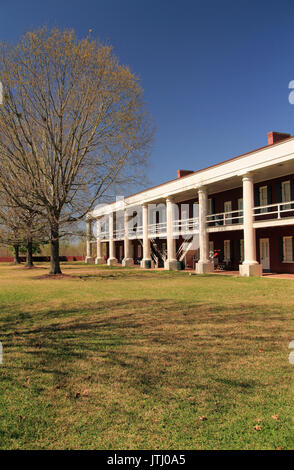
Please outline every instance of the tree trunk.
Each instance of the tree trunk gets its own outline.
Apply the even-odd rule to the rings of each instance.
[[[14,250],[14,264],[21,264],[21,261],[19,255],[19,245],[17,244],[13,246]]]
[[[50,270],[49,274],[56,275],[56,274],[60,274],[62,273],[60,268],[59,255],[59,228],[60,227],[56,226],[55,227],[51,227],[51,247],[50,266]]]
[[[26,267],[31,268],[34,266],[33,263],[33,246],[32,239],[28,239],[27,242],[27,258]]]

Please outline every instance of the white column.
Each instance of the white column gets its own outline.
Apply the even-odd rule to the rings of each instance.
[[[150,249],[150,241],[148,237],[148,204],[143,204],[142,207],[142,214],[143,234],[143,258],[141,262],[141,267],[144,268],[148,266],[151,262]]]
[[[104,264],[105,262],[105,260],[102,254],[102,242],[100,238],[101,229],[101,225],[100,220],[97,220],[97,237],[96,241],[97,245],[97,251],[96,255],[95,264]]]
[[[167,259],[165,262],[165,269],[170,270],[177,270],[176,247],[176,240],[173,235],[174,223],[174,200],[169,196],[166,200],[166,209],[167,231]]]
[[[92,233],[92,222],[89,218],[86,222],[86,256],[85,261],[86,263],[90,263],[94,261],[93,257],[92,256],[92,247],[91,243]]]
[[[129,217],[127,213],[127,211],[125,208],[124,213],[124,258],[122,262],[123,267],[124,266],[131,266],[134,264],[131,251],[131,241],[128,236],[129,222]]]
[[[209,256],[209,236],[207,230],[207,218],[208,206],[207,189],[204,187],[198,189],[199,214],[199,240],[200,258],[196,266],[196,273],[201,274],[213,272],[214,268],[214,264],[210,261]]]
[[[112,213],[110,214],[109,215],[109,257],[107,261],[107,263],[109,266],[117,264],[117,260],[115,256],[115,249],[114,230],[114,214]]]
[[[244,241],[244,259],[243,263],[239,267],[239,271],[241,276],[262,276],[262,266],[257,262],[256,257],[256,237],[255,230],[253,226],[254,193],[253,178],[251,174],[247,174],[242,177],[243,185],[243,219]]]

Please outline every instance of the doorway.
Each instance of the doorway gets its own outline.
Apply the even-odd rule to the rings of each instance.
[[[260,262],[262,266],[264,272],[270,272],[270,259],[269,242],[269,238],[263,238],[261,239],[260,240]]]

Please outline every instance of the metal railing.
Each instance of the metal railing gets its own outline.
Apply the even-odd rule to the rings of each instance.
[[[199,231],[199,219],[200,218],[196,217],[195,218],[183,219],[175,220],[173,223],[173,232],[176,233],[180,233],[185,234],[194,233],[198,231]]]
[[[158,222],[160,223],[149,224],[148,227],[148,233],[149,237],[151,234],[152,236],[162,234],[166,234],[167,228],[167,223],[165,222]]]
[[[194,240],[193,236],[188,240],[184,240],[177,251],[177,253],[176,257],[179,261],[183,261],[188,251],[191,249],[194,242]]]
[[[273,217],[268,217],[266,218],[280,219],[285,217],[289,217],[294,216],[294,201],[283,201],[285,202],[271,204],[260,206],[254,207],[253,210],[253,215],[255,220],[259,220],[258,217],[267,216],[271,216]]]
[[[280,219],[294,216],[294,200],[287,201],[259,206],[253,208],[253,216],[255,221],[262,220],[262,216],[266,219]],[[219,226],[225,226],[243,223],[243,210],[238,209],[229,212],[225,212],[210,214],[206,217],[208,227]],[[197,217],[186,219],[173,220],[173,234],[180,234],[187,235],[199,232],[199,218]],[[148,234],[149,238],[159,236],[165,236],[167,231],[167,222],[148,224]],[[128,239],[139,239],[143,238],[143,225],[132,227],[128,227]],[[113,231],[113,238],[116,240],[123,239],[125,235],[124,227],[121,227]],[[100,232],[97,238],[101,240],[110,240],[110,233],[108,229]]]
[[[142,238],[143,234],[143,226],[136,226],[128,229],[128,237],[129,239]]]
[[[199,221],[198,217],[196,218],[173,220],[173,233],[180,234],[188,234],[197,233],[199,230]],[[148,234],[149,238],[160,235],[166,235],[167,229],[167,222],[158,222],[160,223],[148,224]],[[128,227],[128,239],[142,238],[143,236],[143,226]],[[125,234],[124,228],[122,227],[113,231],[113,239],[118,240],[124,238]],[[108,240],[110,237],[110,233],[107,229],[107,231],[100,232],[97,238],[101,240]]]
[[[211,214],[207,215],[206,220],[207,218],[207,225],[210,227],[215,226],[219,226],[237,224],[242,224],[243,222],[243,210],[233,210],[235,211],[226,212]]]
[[[100,240],[108,240],[109,238],[109,231],[103,231],[99,232],[99,233],[97,237]]]
[[[120,239],[124,238],[124,228],[120,228],[113,231],[113,238],[117,240]]]

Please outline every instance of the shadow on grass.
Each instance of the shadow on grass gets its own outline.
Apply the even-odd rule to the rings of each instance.
[[[192,385],[198,388],[205,387],[196,375],[189,384],[184,382],[192,371],[200,370],[204,373],[206,367],[212,367],[216,373],[215,377],[211,376],[211,381],[215,381],[222,385],[238,387],[245,391],[257,387],[254,381],[222,379],[218,376],[220,367],[241,357],[250,357],[261,345],[271,351],[276,351],[279,328],[283,333],[283,328],[279,321],[275,324],[268,320],[276,318],[276,311],[267,311],[265,315],[257,314],[255,305],[231,309],[214,305],[176,303],[172,300],[155,300],[145,299],[138,301],[104,301],[81,308],[53,309],[32,314],[18,310],[11,319],[8,311],[0,322],[0,338],[8,358],[17,355],[17,360],[8,366],[16,372],[20,367],[26,371],[48,373],[52,374],[54,382],[65,386],[72,375],[82,374],[84,369],[95,370],[103,384],[114,379],[115,371],[120,370],[120,381],[126,382],[145,393],[153,393],[170,382],[178,382],[183,380],[183,388]],[[253,333],[247,329],[249,322]]]
[[[243,389],[251,389],[256,387],[257,383],[256,381],[252,380],[242,381],[235,379],[236,380],[225,378],[214,378],[213,380],[216,382],[226,385],[230,386],[231,387],[235,387]]]

